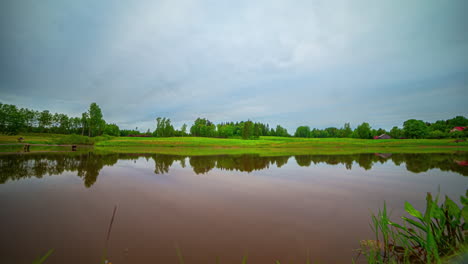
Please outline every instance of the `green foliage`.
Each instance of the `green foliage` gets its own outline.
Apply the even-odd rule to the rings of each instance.
[[[343,128],[341,129],[340,133],[340,137],[344,138],[348,138],[351,137],[353,132],[350,126],[350,123],[345,123]]]
[[[66,134],[74,134],[89,135],[101,135],[103,132],[105,123],[102,118],[102,114],[97,104],[93,103],[90,108],[90,112],[83,113],[81,117],[69,117],[65,114],[57,113],[52,113],[48,110],[36,111],[24,108],[19,109],[14,105],[0,104],[0,133],[10,134],[29,133],[43,133]],[[91,119],[90,113],[94,114]]]
[[[459,253],[467,249],[468,243],[467,230],[468,232],[468,205],[467,201],[468,191],[460,199],[463,208],[461,208],[447,196],[442,204],[438,206],[438,194],[434,200],[432,196],[429,192],[426,198],[426,211],[423,213],[414,208],[410,203],[405,202],[405,210],[411,217],[402,217],[404,225],[392,222],[389,218],[385,204],[383,211],[379,211],[377,215],[372,215],[373,231],[376,237],[372,243],[365,243],[361,248],[360,253],[366,255],[369,263],[441,263],[443,258],[455,256]]]
[[[290,136],[286,128],[281,127],[283,126],[277,125],[275,132],[275,135],[281,137],[290,137]]]
[[[73,144],[82,145],[92,145],[95,143],[95,139],[85,136],[78,135],[74,134],[71,134],[73,135],[69,135],[58,138],[53,140],[52,143],[60,145],[69,145]]]
[[[396,126],[395,126],[390,130],[389,134],[392,138],[397,139],[403,138],[404,136],[404,131]]]
[[[81,134],[93,137],[105,134],[116,136],[142,135],[137,129],[120,131],[116,124],[106,124],[100,107],[95,103],[90,104],[90,108],[79,117],[69,117],[65,114],[53,113],[47,110],[37,111],[0,103],[0,134],[37,133]],[[217,125],[204,118],[197,118],[188,132],[187,125],[183,125],[181,130],[175,130],[169,118],[160,118],[156,125],[156,129],[153,135],[159,137],[186,136],[190,134],[193,136],[204,137],[239,138],[257,139],[262,136],[269,136],[290,137],[288,131],[280,125],[275,128],[270,128],[268,124],[248,121],[222,123]],[[458,138],[468,137],[468,131],[448,133],[454,126],[468,126],[468,119],[463,116],[458,116],[448,120],[439,120],[432,124],[413,119],[405,122],[404,131],[394,126],[389,133],[393,138],[443,138],[447,137]],[[368,123],[363,123],[353,131],[348,122],[342,128],[330,127],[323,129],[309,128],[307,133],[308,126],[301,126],[296,129],[295,137],[308,138],[347,138],[351,137],[355,138],[368,139],[374,136],[386,133],[384,129],[373,130]]]
[[[156,129],[153,133],[153,136],[158,137],[170,137],[174,136],[175,132],[174,128],[171,124],[171,122],[169,118],[164,118],[158,117],[156,120]]]
[[[90,107],[88,111],[89,118],[88,121],[88,136],[98,136],[102,135],[103,132],[106,124],[103,118],[102,112],[99,106],[95,103],[91,103]]]
[[[404,133],[405,137],[410,138],[425,138],[427,135],[429,130],[425,123],[421,120],[410,119],[410,120],[405,121],[403,125],[404,129]]]
[[[427,138],[434,139],[439,139],[448,137],[448,134],[443,132],[439,130],[434,130],[429,132]]]
[[[187,125],[184,123],[181,128],[180,131],[180,136],[187,136]]]
[[[119,127],[115,124],[106,124],[104,131],[105,136],[106,135],[115,136],[120,136],[120,131]]]
[[[369,124],[365,122],[364,122],[356,128],[354,132],[354,133],[357,138],[364,139],[369,139],[372,137],[371,132],[371,128]]]
[[[465,133],[461,131],[455,131],[450,133],[449,134],[450,138],[461,138],[465,136]]]
[[[310,137],[310,127],[308,126],[299,126],[296,130],[294,137],[299,137],[306,138]]]
[[[447,120],[447,123],[450,129],[457,126],[462,127],[468,126],[468,119],[466,117],[462,116],[457,116],[451,119]]]
[[[242,139],[249,139],[253,138],[254,131],[253,122],[249,120],[249,121],[243,123],[242,130]]]
[[[190,131],[193,136],[208,137],[215,137],[216,135],[216,129],[214,124],[208,120],[204,118],[197,118],[194,123],[194,124],[190,129]]]
[[[120,136],[122,137],[126,137],[132,135],[138,135],[142,134],[137,130],[134,130],[122,129],[124,130],[120,130]]]

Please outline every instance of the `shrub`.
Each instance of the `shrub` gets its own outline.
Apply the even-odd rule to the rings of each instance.
[[[71,135],[70,135],[59,138],[53,140],[53,143],[61,145],[68,145],[72,144],[87,145],[93,145],[95,141],[94,139],[86,136],[76,135],[77,134],[73,134]]]

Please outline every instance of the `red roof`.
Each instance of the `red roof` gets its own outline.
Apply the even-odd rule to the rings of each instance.
[[[459,131],[463,131],[466,127],[462,127],[458,126],[459,127],[455,127],[451,130],[455,129]]]

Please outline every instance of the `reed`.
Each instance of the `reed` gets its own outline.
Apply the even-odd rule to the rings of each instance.
[[[365,255],[368,263],[442,263],[468,253],[468,189],[466,195],[460,197],[461,208],[452,200],[446,196],[444,202],[439,205],[439,194],[434,199],[429,192],[426,197],[426,209],[424,213],[417,210],[408,202],[405,203],[405,210],[410,217],[402,216],[403,224],[401,225],[390,220],[385,203],[383,209],[378,211],[377,215],[372,215],[372,229],[375,235],[375,240],[361,241],[361,247],[358,256]]]

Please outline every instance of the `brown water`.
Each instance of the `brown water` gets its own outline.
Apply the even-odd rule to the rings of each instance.
[[[60,154],[31,154],[24,155],[0,155],[0,263],[30,263],[37,257],[51,249],[56,250],[46,263],[98,263],[105,251],[107,232],[114,205],[117,210],[110,237],[108,255],[113,264],[126,263],[178,263],[176,246],[180,249],[186,264],[199,263],[215,263],[218,256],[221,263],[241,263],[243,256],[248,255],[248,263],[304,263],[308,253],[313,261],[324,263],[350,263],[360,240],[373,238],[369,227],[370,211],[376,212],[386,201],[395,219],[403,213],[403,201],[409,201],[417,208],[423,210],[426,191],[436,193],[439,187],[441,192],[457,199],[468,187],[468,167],[460,165],[460,161],[468,160],[468,154],[369,154],[353,155],[262,157],[251,155],[188,157],[179,156],[123,154],[101,155],[90,153]]]

